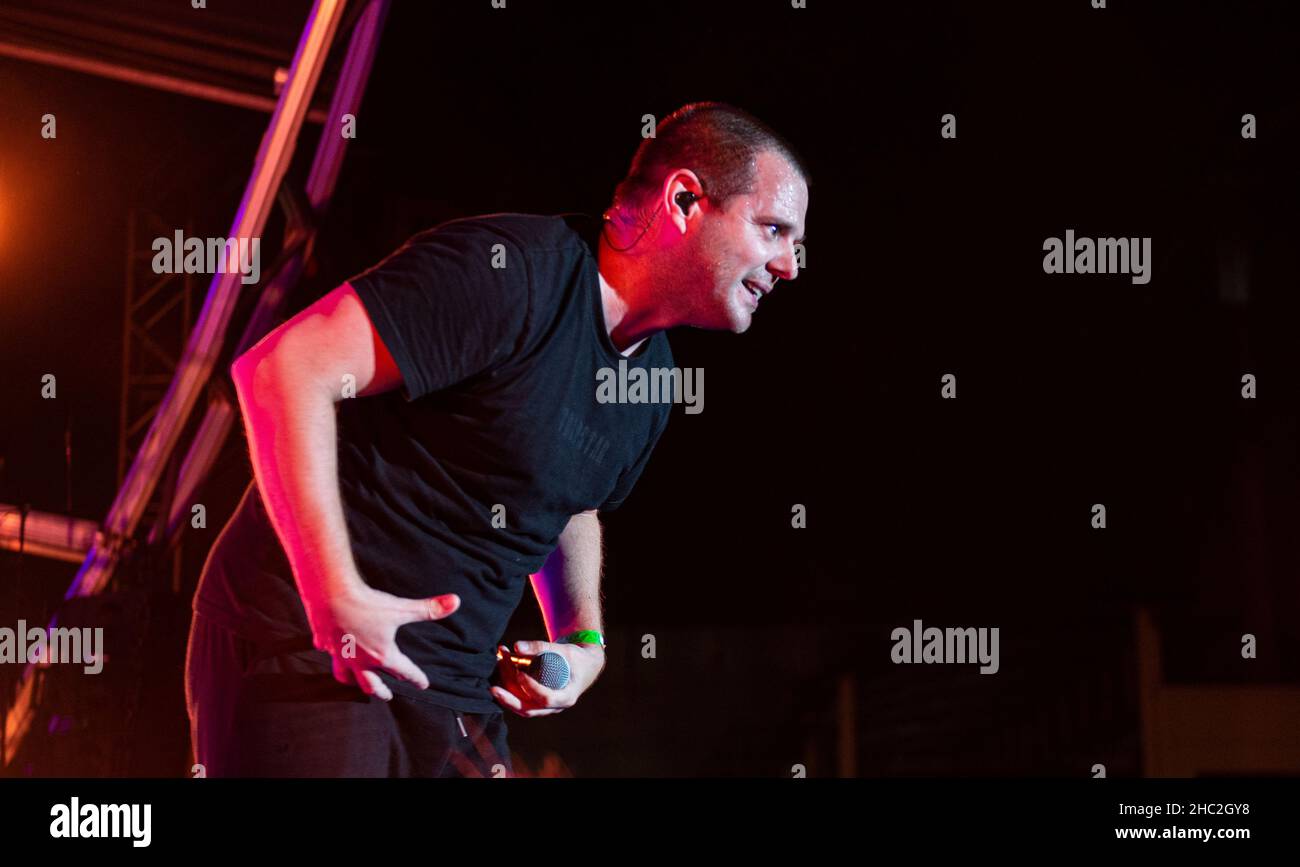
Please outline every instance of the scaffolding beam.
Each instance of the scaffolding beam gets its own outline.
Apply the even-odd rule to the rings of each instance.
[[[231,266],[213,276],[204,304],[172,382],[108,514],[103,531],[92,546],[64,599],[98,593],[109,582],[127,540],[133,536],[198,400],[207,385],[224,342],[241,284],[240,270],[232,260]],[[287,79],[262,140],[238,210],[227,238],[260,238],[289,164],[343,13],[345,0],[316,0],[306,22]],[[4,720],[4,764],[11,764],[33,724],[36,708],[34,666],[25,666],[15,700]]]

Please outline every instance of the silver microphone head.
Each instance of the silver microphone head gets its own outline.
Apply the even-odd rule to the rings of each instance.
[[[562,689],[568,684],[571,674],[567,659],[560,654],[550,651],[546,651],[534,657],[533,663],[529,668],[529,674],[545,686],[552,689]]]

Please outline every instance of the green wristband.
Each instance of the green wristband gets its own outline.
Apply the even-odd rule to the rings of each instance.
[[[606,643],[604,637],[600,632],[593,630],[578,630],[558,639],[556,643],[591,644],[597,644],[604,648]]]

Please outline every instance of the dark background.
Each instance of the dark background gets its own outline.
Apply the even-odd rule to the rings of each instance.
[[[833,775],[843,708],[851,705],[860,775],[1083,775],[1098,761],[1115,777],[1141,768],[1132,616],[1140,604],[1154,612],[1163,635],[1170,681],[1259,683],[1300,678],[1300,576],[1295,244],[1300,205],[1297,22],[1287,3],[1041,3],[881,4],[754,2],[619,4],[396,0],[315,260],[294,301],[298,308],[383,256],[415,231],[451,217],[495,211],[601,213],[639,142],[641,119],[704,98],[740,104],[791,138],[812,168],[806,270],[770,298],[747,334],[672,332],[677,364],[707,370],[704,413],[674,416],[634,496],[606,522],[609,669],[574,710],[542,720],[511,719],[511,743],[528,766],[554,752],[575,776],[788,776],[793,763]],[[72,514],[101,521],[114,497],[127,210],[142,206],[197,235],[226,235],[268,116],[4,58],[0,62],[0,502],[65,512],[64,426],[73,437]],[[95,704],[70,689],[62,725],[39,737],[20,773],[185,773],[187,742],[179,675],[189,599],[203,557],[250,474],[239,435],[207,487],[208,529],[183,536],[187,583],[177,595],[147,555],[122,574],[119,601],[138,628],[134,673]],[[981,677],[973,666],[893,666],[889,631],[917,617],[927,625],[1000,627],[1001,673]],[[1152,237],[1152,277],[1044,275],[1042,241],[1072,228],[1078,236]],[[55,611],[75,567],[0,552],[0,624],[44,621]],[[307,3],[210,2],[212,14],[255,30],[290,56]],[[541,619],[528,595],[506,638],[542,638]],[[187,3],[115,4],[195,23]],[[290,179],[302,179],[320,127],[307,126]],[[1245,262],[1248,279],[1230,290],[1220,262]],[[39,399],[41,374],[59,375],[59,400]],[[58,140],[40,138],[40,115],[58,115]],[[958,400],[939,399],[942,374],[958,376]],[[957,140],[940,139],[940,115],[957,114]],[[1259,637],[1259,659],[1240,658],[1243,632]],[[1258,400],[1240,398],[1242,374],[1258,377]],[[1244,112],[1257,116],[1258,139],[1239,137]],[[1092,504],[1107,505],[1108,528],[1090,527]],[[794,503],[808,506],[808,528],[790,528]],[[656,636],[657,659],[640,656],[645,634]]]

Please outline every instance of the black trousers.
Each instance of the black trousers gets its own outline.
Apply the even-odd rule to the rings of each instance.
[[[356,686],[344,686],[333,679],[329,655],[308,645],[304,648],[262,648],[197,612],[193,615],[186,659],[185,684],[194,760],[201,767],[190,774],[212,777],[512,777],[504,712],[485,714],[464,713],[431,702],[416,687],[381,673],[394,695],[390,703],[365,694]]]

